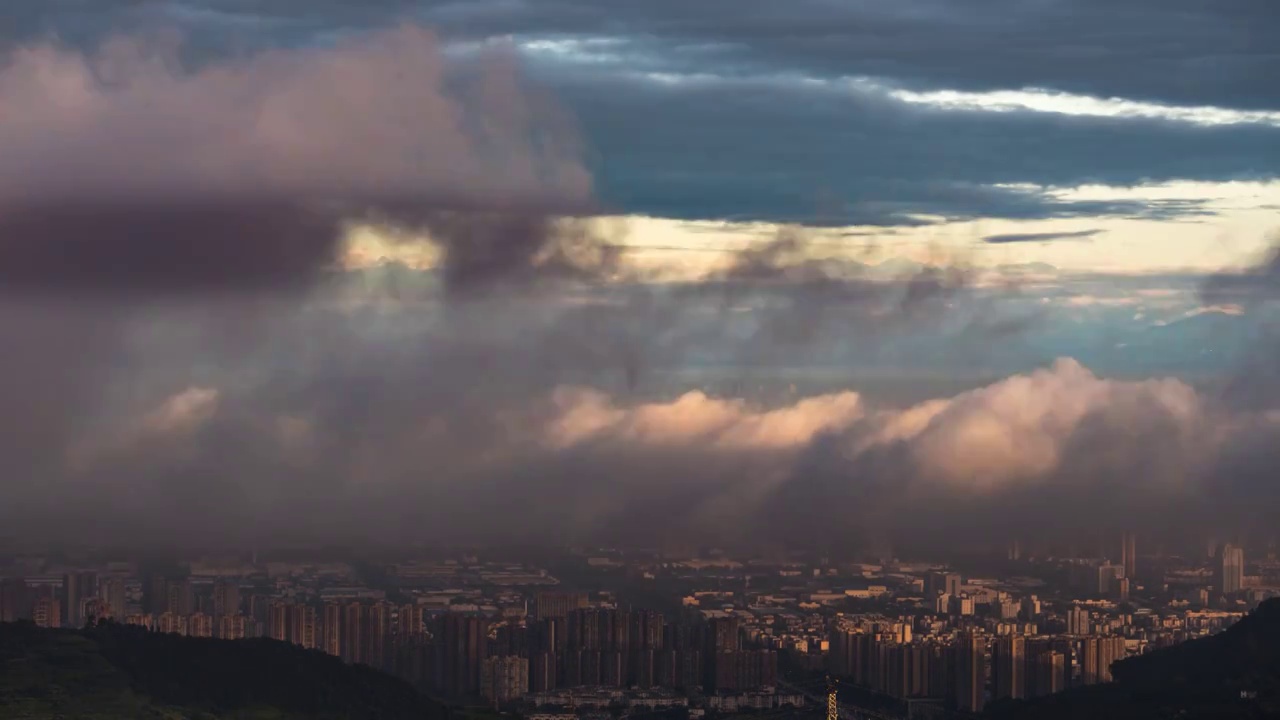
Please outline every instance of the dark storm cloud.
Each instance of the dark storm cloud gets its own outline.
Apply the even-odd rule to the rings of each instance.
[[[1100,229],[1091,229],[1082,231],[1009,234],[990,235],[982,238],[985,243],[998,244],[1034,242],[1047,242],[1091,239],[1104,231]]]

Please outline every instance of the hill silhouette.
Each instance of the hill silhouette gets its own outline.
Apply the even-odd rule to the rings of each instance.
[[[23,623],[0,623],[0,716],[6,720],[55,718],[101,720],[189,718],[193,720],[293,720],[303,718],[326,720],[448,720],[449,711],[399,679],[365,666],[352,666],[323,653],[268,639],[227,641],[162,634],[109,623],[82,630],[50,630]]]
[[[1112,668],[1114,683],[1075,689],[1042,698],[993,704],[986,715],[994,720],[1072,720],[1087,718],[1101,720],[1139,720],[1171,718],[1224,720],[1280,717],[1280,598],[1268,600],[1236,624],[1216,635],[1191,641],[1118,662]]]

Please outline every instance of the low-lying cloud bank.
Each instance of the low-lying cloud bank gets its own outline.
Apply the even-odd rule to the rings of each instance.
[[[359,412],[330,413],[332,406],[273,408],[257,393],[192,386],[127,421],[84,438],[63,466],[63,515],[89,512],[124,536],[179,531],[190,542],[264,542],[294,538],[382,542],[419,539],[546,542],[612,540],[659,544],[676,541],[850,543],[874,533],[920,547],[1015,536],[1089,539],[1091,533],[1126,528],[1176,537],[1265,517],[1276,505],[1277,491],[1261,458],[1280,437],[1280,413],[1234,411],[1176,379],[1133,381],[1102,379],[1071,359],[958,395],[899,408],[877,406],[849,390],[770,407],[694,391],[666,401],[634,401],[585,387],[562,387],[505,404],[479,395],[436,412],[428,403],[378,404]]]

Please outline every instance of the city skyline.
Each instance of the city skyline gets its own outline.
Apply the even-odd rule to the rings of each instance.
[[[973,713],[1006,703],[1111,682],[1113,663],[1223,631],[1280,590],[1280,561],[1273,549],[1246,556],[1241,545],[1204,543],[1198,556],[1167,555],[1126,531],[1080,557],[1047,556],[1030,546],[1025,557],[1009,558],[1003,547],[956,564],[867,558],[837,560],[794,551],[776,556],[582,547],[545,553],[539,562],[521,558],[528,549],[411,550],[347,557],[316,551],[231,552],[142,560],[118,552],[84,547],[67,557],[0,550],[0,622],[25,621],[51,628],[113,623],[141,631],[234,641],[269,638],[395,674],[435,698],[526,713],[579,713],[620,706],[731,714],[751,708],[793,713],[813,712],[827,684],[837,682],[853,711],[895,719],[905,712]],[[1125,573],[1126,558],[1134,559],[1135,573]]]
[[[1280,529],[1280,221],[1280,13],[1266,1],[1142,0],[786,0],[6,0],[0,12],[0,619],[0,715],[30,717],[345,717],[432,720],[1020,720],[1025,717],[1250,717],[1280,713]]]

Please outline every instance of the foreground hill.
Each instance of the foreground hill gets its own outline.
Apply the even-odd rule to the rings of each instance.
[[[311,718],[326,720],[446,720],[447,710],[400,680],[364,666],[350,666],[324,653],[266,639],[233,641],[192,638],[146,632],[141,629],[110,624],[80,631],[40,629],[29,623],[0,623],[0,717],[6,720],[58,718],[91,720],[158,719],[162,718],[284,720]]]
[[[988,714],[994,720],[1043,720],[1108,719],[1141,720],[1160,718],[1208,719],[1265,718],[1280,717],[1280,599],[1271,599],[1223,633],[1122,661],[1113,667],[1114,683],[1077,689],[1029,701],[1000,703],[991,707]]]

